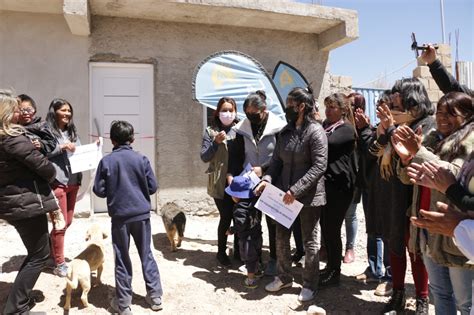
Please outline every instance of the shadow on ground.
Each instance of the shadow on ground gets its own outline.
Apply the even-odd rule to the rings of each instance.
[[[3,263],[0,271],[6,273],[17,271],[19,270],[23,262],[26,257],[26,255],[17,255],[9,258],[9,260]]]
[[[95,308],[107,310],[110,306],[110,301],[115,295],[115,287],[107,284],[101,284],[91,289],[88,295],[89,304],[93,305]],[[71,300],[71,307],[70,312],[74,313],[75,311],[79,310],[88,312],[86,307],[85,309],[80,299],[82,292],[82,290],[79,285],[79,288],[72,291]],[[145,300],[144,296],[133,293],[132,298],[132,305],[136,305],[144,308],[148,308],[148,305]],[[59,301],[58,306],[63,307],[65,302],[66,290],[64,289],[61,296]],[[64,310],[64,314],[68,314],[70,313]]]

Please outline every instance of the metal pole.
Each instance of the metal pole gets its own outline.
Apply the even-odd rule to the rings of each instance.
[[[442,0],[440,0],[440,4],[441,18],[442,38],[442,42],[444,45],[445,41],[445,33],[444,16],[444,1]]]

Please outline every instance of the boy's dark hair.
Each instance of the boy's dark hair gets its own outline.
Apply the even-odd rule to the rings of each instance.
[[[119,145],[129,144],[133,142],[134,140],[134,129],[132,125],[128,122],[126,121],[113,121],[111,125],[110,132],[110,136],[111,140],[115,142]]]
[[[17,96],[21,103],[22,102],[29,102],[31,104],[35,111],[37,110],[36,104],[34,100],[29,96],[25,94],[21,94]]]

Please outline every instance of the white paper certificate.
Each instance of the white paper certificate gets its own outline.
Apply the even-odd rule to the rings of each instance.
[[[71,171],[73,174],[76,173],[93,169],[97,168],[98,164],[102,157],[102,145],[103,141],[101,138],[98,146],[96,142],[89,144],[85,145],[77,146],[75,152],[69,155],[69,160],[71,167]]]
[[[290,228],[295,219],[298,215],[304,204],[296,200],[292,204],[288,205],[284,204],[283,200],[284,192],[273,185],[267,183],[265,188],[262,194],[259,199],[255,205],[255,207],[275,220],[287,228]]]

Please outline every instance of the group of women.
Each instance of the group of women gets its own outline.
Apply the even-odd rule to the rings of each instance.
[[[81,179],[81,174],[71,174],[68,153],[75,151],[76,145],[80,145],[75,126],[72,119],[73,113],[70,103],[62,99],[55,99],[51,102],[45,123],[35,116],[37,108],[33,99],[23,94],[16,97],[10,90],[0,90],[0,218],[5,220],[16,229],[27,251],[27,255],[20,268],[8,296],[3,312],[7,314],[26,314],[35,303],[35,296],[32,296],[32,290],[40,274],[50,259],[54,261],[54,274],[62,277],[66,276],[67,270],[64,257],[64,235],[72,221],[77,194]],[[47,214],[50,213],[53,227],[50,235],[48,231]]]
[[[354,101],[344,94],[336,93],[325,98],[326,118],[322,123],[316,121],[314,97],[310,88],[295,88],[288,94],[285,111],[287,124],[272,119],[279,119],[266,110],[264,92],[251,93],[243,105],[246,117],[238,123],[235,102],[230,98],[225,99],[231,106],[218,106],[214,117],[223,117],[226,110],[232,112],[232,118],[214,129],[214,136],[208,132],[204,142],[216,152],[220,149],[227,152],[221,156],[219,173],[223,187],[249,163],[262,181],[255,189],[257,195],[265,189],[266,183],[272,183],[285,192],[283,202],[290,203],[297,199],[304,205],[299,215],[305,254],[302,289],[298,297],[299,302],[313,300],[318,289],[338,285],[340,280],[342,248],[341,225],[352,203],[356,186],[361,190],[370,246],[377,248],[383,240],[388,259],[383,259],[379,248],[376,259],[369,250],[369,274],[380,279],[389,265],[392,284],[391,297],[384,308],[383,313],[403,311],[405,307],[405,279],[408,249],[416,291],[416,314],[428,314],[428,287],[432,294],[437,314],[455,314],[457,308],[463,314],[469,314],[472,302],[473,266],[457,248],[450,237],[431,233],[410,224],[409,217],[419,215],[420,208],[436,211],[436,201],[449,202],[443,194],[423,186],[413,185],[407,174],[410,164],[440,159],[455,175],[473,153],[473,125],[474,109],[472,97],[462,92],[450,92],[440,99],[435,110],[422,83],[416,77],[397,80],[391,90],[386,91],[378,104],[377,113],[380,123],[372,127],[362,108],[350,108]],[[291,271],[290,240],[291,230],[267,217],[271,257],[277,261],[277,271],[273,281],[264,288],[271,293],[292,286],[293,277]],[[219,255],[225,255],[226,239],[222,239],[222,232],[231,225],[232,201],[225,208],[227,218],[224,223],[223,207],[219,208],[221,219],[219,227]],[[320,241],[328,253],[326,268],[319,271],[319,257]],[[211,153],[205,161],[214,161]],[[218,197],[215,202],[218,206],[223,203]]]
[[[262,181],[255,189],[258,194],[264,190],[266,183],[272,183],[285,192],[283,199],[284,203],[291,203],[296,199],[304,204],[299,216],[305,255],[303,275],[303,287],[298,297],[299,301],[308,301],[314,298],[317,289],[338,284],[341,266],[341,227],[348,207],[352,200],[355,181],[355,166],[354,151],[356,140],[356,131],[349,98],[342,94],[333,94],[325,99],[326,111],[326,119],[322,124],[316,120],[317,112],[315,100],[311,87],[305,88],[294,88],[287,97],[285,110],[286,122],[267,110],[265,92],[258,91],[249,95],[242,106],[247,117],[237,123],[236,102],[226,97],[219,102],[214,117],[219,117],[219,121],[209,128],[204,136],[201,157],[206,162],[210,161],[208,191],[213,189],[219,177],[223,186],[227,185],[249,164]],[[270,256],[269,266],[277,260],[274,280],[264,288],[271,293],[292,285],[290,241],[291,231],[267,216],[267,224],[269,232]],[[221,216],[218,232],[219,243],[218,262],[225,255],[226,243],[224,231],[230,227],[233,203],[230,199],[224,211],[222,204],[229,197],[224,196],[215,199]],[[319,272],[319,248],[320,234],[322,234],[328,253],[328,264],[325,270]],[[227,125],[222,117],[232,108],[232,120],[228,120]],[[233,106],[224,107],[221,102],[227,102]],[[267,265],[266,274],[271,274]],[[227,153],[219,155],[220,150]],[[218,170],[215,165],[222,166]]]

